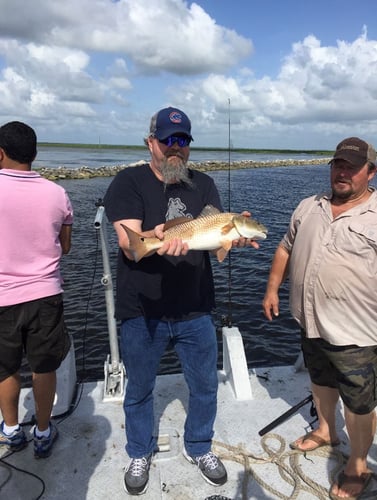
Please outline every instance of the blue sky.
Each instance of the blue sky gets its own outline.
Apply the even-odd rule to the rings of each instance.
[[[35,0],[0,0],[0,123],[15,120],[25,121],[35,128],[40,141],[141,145],[152,114],[161,108],[170,105],[183,109],[191,119],[195,146],[227,147],[229,112],[231,125],[231,139],[233,147],[300,149],[333,149],[343,137],[357,135],[377,145],[377,5],[376,0],[307,0],[199,0],[195,2],[176,0]]]

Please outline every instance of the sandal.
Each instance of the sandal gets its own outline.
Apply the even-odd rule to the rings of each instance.
[[[372,472],[366,472],[358,476],[350,475],[346,475],[343,470],[339,475],[336,481],[335,480],[330,489],[329,494],[330,499],[335,500],[355,500],[359,499],[367,487],[372,477]],[[337,485],[339,489],[350,484],[356,485],[360,485],[361,489],[357,495],[341,497],[333,493],[332,492],[334,485]]]
[[[331,446],[333,447],[339,445],[340,443],[339,439],[332,442],[328,440],[322,438],[317,435],[313,431],[299,438],[295,441],[289,444],[290,448],[294,450],[298,450],[304,452],[313,451],[321,447],[327,446]],[[303,442],[308,440],[312,441],[316,443],[315,445],[309,448],[304,449],[300,446]]]

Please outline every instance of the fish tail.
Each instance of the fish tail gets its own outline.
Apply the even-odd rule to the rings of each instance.
[[[144,242],[144,237],[139,234],[123,224],[120,224],[126,232],[129,240],[129,250],[132,254],[135,262],[139,262],[142,258],[150,254],[151,251]]]

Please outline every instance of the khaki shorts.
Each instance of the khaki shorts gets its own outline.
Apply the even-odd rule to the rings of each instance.
[[[340,396],[346,407],[354,413],[362,415],[370,413],[377,405],[377,346],[359,347],[355,345],[345,346],[335,346],[322,339],[309,339],[305,337],[306,333],[302,332],[302,348],[305,364],[309,372],[311,380],[314,384],[338,389]]]
[[[70,338],[64,324],[62,294],[56,295],[10,306],[0,306],[0,381],[1,381],[18,372],[21,366],[23,355],[25,354],[31,369],[35,373],[48,373],[56,370],[64,359],[70,349]]]

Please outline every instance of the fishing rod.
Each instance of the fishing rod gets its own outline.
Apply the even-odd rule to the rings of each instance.
[[[230,98],[228,98],[228,212],[231,212],[231,184],[230,180],[231,168],[231,126],[230,105]]]
[[[304,399],[287,411],[280,416],[258,432],[259,435],[262,436],[281,424],[289,418],[295,413],[302,407],[311,402],[310,414],[315,420],[309,424],[312,425],[318,418],[317,412],[314,403],[312,393],[306,398]]]
[[[231,212],[231,115],[230,111],[231,109],[230,98],[228,98],[228,212]],[[231,252],[228,253],[228,314],[223,320],[223,326],[232,327],[232,294],[231,289],[232,281],[232,277],[231,273],[232,269],[231,256]]]

